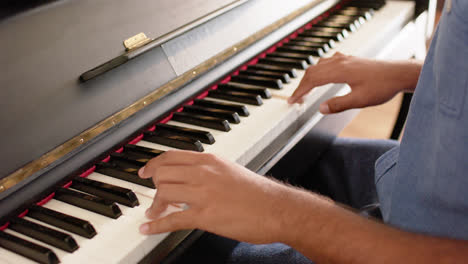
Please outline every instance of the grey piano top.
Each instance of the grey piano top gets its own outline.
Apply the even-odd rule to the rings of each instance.
[[[219,52],[269,24],[314,0],[294,0],[288,1],[252,0],[190,32],[159,47],[105,74],[85,83],[78,82],[79,75],[88,70],[123,53],[122,41],[142,31],[149,37],[155,38],[233,1],[229,0],[141,0],[137,1],[117,0],[82,0],[68,1],[62,0],[39,6],[0,21],[0,50],[1,73],[0,78],[0,147],[0,180],[22,166],[84,131],[114,113],[119,111],[160,86]]]

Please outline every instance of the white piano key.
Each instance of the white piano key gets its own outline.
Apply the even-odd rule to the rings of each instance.
[[[97,235],[91,239],[79,239],[79,249],[73,253],[73,259],[84,259],[88,256],[95,256],[99,263],[132,263],[136,262],[148,253],[168,235],[167,233],[158,235],[147,236],[139,233],[139,226],[144,223],[149,221],[145,216],[145,211],[151,206],[153,199],[144,195],[135,192],[140,202],[139,206],[132,208],[118,204],[123,214],[117,219],[111,219],[59,201],[53,200],[46,204],[46,207],[77,217],[88,220],[96,229]],[[171,206],[166,213],[181,210]],[[68,256],[61,255],[62,258],[68,258]]]
[[[1,247],[0,248],[0,264],[19,264],[17,263],[25,264],[37,264],[36,262],[29,259],[13,252],[8,250]]]
[[[263,143],[267,139],[263,137],[275,138],[270,136],[278,131],[284,130],[283,125],[288,125],[290,121],[296,120],[298,111],[297,106],[288,104],[285,100],[281,99],[271,98],[264,101],[263,106],[254,106],[246,105],[250,113],[248,117],[241,117],[241,123],[231,127],[231,131],[227,132],[222,132],[207,128],[178,122],[170,120],[169,124],[203,130],[211,132],[217,142],[212,145],[204,144],[205,152],[216,154],[229,160],[245,164],[243,159],[250,159],[260,151],[260,148],[264,147]],[[230,102],[225,100],[215,100],[219,101]],[[281,125],[282,129],[276,130]],[[151,145],[144,145],[150,148]],[[259,142],[263,146],[258,146]],[[284,120],[279,123],[278,120]]]

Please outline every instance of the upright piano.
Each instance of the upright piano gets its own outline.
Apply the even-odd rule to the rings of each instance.
[[[157,191],[151,181],[138,179],[136,171],[150,159],[173,148],[214,153],[263,175],[308,132],[317,136],[317,156],[356,113],[352,111],[325,117],[317,111],[321,101],[350,92],[347,84],[328,84],[313,90],[300,105],[289,105],[287,101],[309,66],[337,52],[370,58],[389,59],[405,59],[424,54],[424,44],[430,19],[427,1],[353,0],[190,0],[129,1],[121,0],[77,0],[7,1],[0,4],[1,65],[0,144],[0,263],[100,263],[171,262],[201,234],[201,230],[188,230],[149,236],[139,235],[138,226],[145,221],[144,213]]]

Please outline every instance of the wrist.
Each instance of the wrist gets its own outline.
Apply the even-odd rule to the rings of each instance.
[[[402,92],[412,92],[415,90],[419,77],[422,68],[423,62],[416,60],[408,60],[406,61],[401,61],[391,62],[396,70],[393,78],[394,78],[400,81],[400,85],[397,85],[395,93]]]
[[[312,224],[314,228],[320,226],[322,212],[321,208],[324,206],[333,206],[333,201],[319,195],[295,188],[291,188],[284,186],[288,189],[284,199],[286,205],[282,211],[282,215],[279,218],[279,232],[278,241],[282,243],[287,244],[295,248],[300,248],[302,247],[301,243],[304,241],[304,237],[311,231],[310,225]]]

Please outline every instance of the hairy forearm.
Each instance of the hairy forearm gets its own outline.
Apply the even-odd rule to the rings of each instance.
[[[468,258],[468,242],[464,241],[433,237],[402,231],[375,221],[364,218],[322,197],[299,190],[293,190],[290,197],[292,201],[285,212],[282,235],[282,242],[287,243],[317,263],[438,263],[465,263]]]

